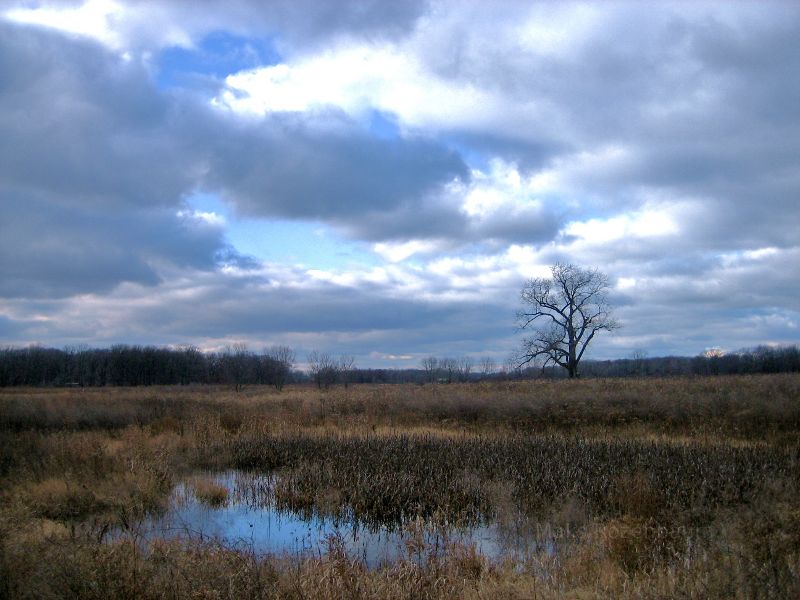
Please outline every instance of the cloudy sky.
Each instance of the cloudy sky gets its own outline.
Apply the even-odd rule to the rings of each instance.
[[[800,5],[789,3],[597,3],[340,0],[3,1],[0,13],[0,344],[194,344],[210,350],[243,340],[254,350],[276,343],[291,345],[302,359],[310,349],[353,354],[360,366],[417,366],[422,355],[490,355],[501,363],[519,342],[513,318],[523,282],[559,260],[602,269],[614,282],[611,297],[624,329],[593,344],[593,358],[699,353],[712,346],[727,348],[800,341]]]

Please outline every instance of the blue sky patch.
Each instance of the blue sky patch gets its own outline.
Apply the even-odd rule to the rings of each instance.
[[[345,240],[325,223],[276,219],[239,218],[232,212],[227,204],[214,194],[200,193],[187,198],[187,204],[195,211],[213,213],[225,220],[225,232],[227,241],[240,253],[267,262],[302,265],[309,268],[328,269],[339,269],[356,266],[377,266],[381,262],[366,243]]]
[[[371,111],[368,129],[370,133],[376,137],[384,139],[395,139],[400,137],[400,130],[398,126],[396,115],[377,110]]]
[[[191,87],[191,81],[198,78],[222,79],[228,75],[244,70],[280,63],[280,57],[269,38],[247,38],[221,31],[208,34],[193,48],[175,46],[163,50],[158,56],[157,64],[158,68],[157,83],[161,88],[182,87]]]

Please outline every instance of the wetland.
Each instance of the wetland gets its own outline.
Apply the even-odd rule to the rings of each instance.
[[[496,598],[627,597],[785,598],[798,596],[800,564],[800,377],[793,375],[771,376],[374,386],[362,385],[324,390],[292,385],[285,389],[198,387],[0,390],[0,517],[0,576],[2,597],[148,598],[216,597],[259,598]]]

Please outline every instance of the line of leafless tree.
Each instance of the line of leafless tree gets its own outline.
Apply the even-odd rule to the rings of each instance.
[[[83,346],[73,346],[62,349],[36,347],[0,349],[0,386],[39,385],[115,386],[143,386],[199,383],[212,384],[229,384],[238,389],[247,384],[271,385],[280,390],[292,378],[295,361],[295,352],[287,346],[274,346],[257,353],[250,351],[245,344],[234,344],[219,352],[201,352],[197,347],[163,348],[150,346],[116,345],[106,349],[93,349]]]
[[[205,353],[192,346],[177,349],[146,346],[116,346],[106,349],[91,349],[87,347],[71,347],[60,349],[33,346],[24,348],[0,348],[0,386],[135,386],[185,384],[225,384],[237,387],[254,384],[271,385],[279,389],[288,383],[309,381],[322,387],[338,384],[371,384],[424,383],[453,381],[502,380],[569,377],[567,371],[559,366],[528,366],[520,368],[511,361],[499,365],[489,356],[471,364],[466,378],[460,359],[423,358],[419,368],[395,369],[357,368],[352,357],[345,357],[346,370],[341,369],[341,359],[317,352],[318,361],[309,361],[308,373],[295,370],[295,352],[287,346],[275,346],[257,354],[241,346],[232,346],[220,352]],[[644,351],[633,352],[629,358],[600,361],[586,359],[581,364],[581,377],[649,377],[800,372],[800,346],[760,346],[733,352],[694,356],[668,356],[648,357]]]
[[[425,374],[426,381],[443,383],[464,382],[476,379],[484,379],[494,374],[497,366],[493,358],[488,356],[484,357],[476,364],[472,357],[464,356],[457,358],[448,357],[440,358],[429,356],[422,359],[420,364]]]
[[[307,358],[308,370],[308,375],[318,388],[328,388],[337,383],[341,383],[347,388],[352,381],[352,377],[355,370],[355,358],[351,355],[342,355],[337,358],[326,352],[322,352],[315,350],[308,354]]]
[[[800,372],[800,348],[796,344],[782,346],[759,346],[718,355],[678,356],[664,356],[648,357],[640,352],[634,352],[630,358],[607,360],[585,360],[581,365],[581,376],[598,378],[654,377],[765,374]],[[511,379],[554,379],[567,378],[568,374],[563,368],[556,366],[530,366],[507,371],[505,377]]]

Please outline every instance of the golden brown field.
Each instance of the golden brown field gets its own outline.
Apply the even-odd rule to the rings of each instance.
[[[355,386],[320,391],[311,387],[229,389],[218,387],[43,389],[0,388],[0,596],[12,598],[478,598],[795,598],[800,590],[800,374],[744,377],[594,380],[437,385]],[[452,547],[445,555],[410,543],[407,558],[372,570],[331,538],[328,553],[317,557],[265,556],[209,542],[154,541],[143,545],[136,535],[136,522],[163,509],[175,483],[199,471],[224,469],[280,474],[273,500],[290,510],[353,515],[367,523],[414,523],[421,527],[524,516],[527,524],[548,530],[557,551],[532,552],[524,559],[487,559],[468,546]],[[226,501],[226,490],[195,477],[189,485],[212,506]]]

